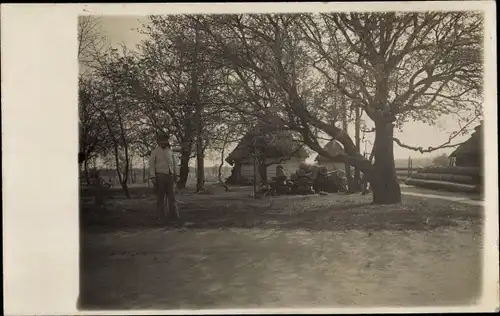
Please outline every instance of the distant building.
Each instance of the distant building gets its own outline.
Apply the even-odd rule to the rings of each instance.
[[[294,140],[290,132],[280,130],[274,126],[266,124],[261,124],[256,127],[254,131],[247,133],[233,151],[226,157],[226,162],[233,167],[230,179],[232,183],[244,184],[253,182],[254,172],[254,148],[258,151],[264,159],[264,165],[257,165],[257,183],[262,182],[261,175],[265,175],[268,181],[276,176],[276,165],[282,165],[286,176],[289,176],[296,171],[300,163],[305,161],[309,155],[305,149],[300,144]]]
[[[456,148],[456,150],[450,154],[449,158],[450,162],[450,166],[465,167],[482,167],[483,163],[484,150],[483,145],[483,124],[481,121],[481,124],[475,128],[475,132],[471,136],[469,139]]]

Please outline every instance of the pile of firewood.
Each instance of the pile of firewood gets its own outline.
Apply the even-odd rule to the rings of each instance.
[[[476,193],[482,191],[482,184],[483,172],[482,168],[476,167],[427,167],[421,169],[416,173],[413,174],[404,182],[408,185],[417,186],[432,189],[461,192],[467,192]]]
[[[299,167],[288,179],[284,176],[274,177],[270,184],[269,195],[298,194],[311,194],[329,192],[327,193],[347,192],[347,179],[343,170],[327,171],[326,167],[313,165],[308,165],[304,163],[299,166]]]

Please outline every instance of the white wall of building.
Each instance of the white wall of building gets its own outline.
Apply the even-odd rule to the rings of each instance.
[[[292,159],[283,162],[281,165],[286,176],[289,178],[291,174],[295,173],[296,171],[299,167],[300,163],[304,162],[306,160],[299,158],[292,158]],[[270,180],[274,177],[276,176],[276,168],[278,164],[271,164],[267,169],[267,174],[268,180]]]
[[[283,170],[288,179],[291,174],[296,172],[301,162],[304,162],[304,159],[298,158],[292,158],[281,163],[281,166],[283,166]],[[253,164],[242,164],[241,169],[241,173],[243,177],[249,179],[253,179],[254,169]],[[276,167],[278,166],[278,162],[267,167],[267,179],[270,180],[276,176]]]

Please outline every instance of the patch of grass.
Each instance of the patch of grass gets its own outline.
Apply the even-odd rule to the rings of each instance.
[[[283,196],[254,199],[248,196],[248,190],[241,189],[230,192],[220,192],[208,195],[195,195],[188,191],[184,192],[178,196],[182,221],[185,228],[196,229],[253,228],[324,230],[342,231],[351,230],[363,230],[367,231],[388,230],[394,231],[409,230],[427,230],[443,227],[455,226],[460,222],[467,222],[474,226],[479,227],[483,217],[482,207],[462,204],[443,200],[404,196],[401,205],[371,205],[371,196],[332,194],[324,196],[315,195],[299,196]],[[82,210],[82,223],[85,229],[97,228],[114,230],[119,229],[138,229],[159,226],[154,215],[156,198],[150,193],[127,200],[117,197],[109,201],[106,211]]]
[[[194,195],[188,190],[178,196],[184,228],[159,227],[154,218],[155,197],[150,194],[130,199],[118,197],[110,200],[106,210],[82,209],[83,232],[81,242],[80,308],[89,309],[174,309],[286,307],[407,306],[466,305],[474,303],[480,293],[481,279],[481,225],[483,214],[482,207],[456,203],[443,200],[404,196],[402,204],[385,206],[370,205],[371,196],[335,194],[324,196],[284,196],[255,199],[248,197],[249,189],[239,188],[231,192],[208,195]]]

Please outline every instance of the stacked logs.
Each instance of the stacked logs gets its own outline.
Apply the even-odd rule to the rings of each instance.
[[[413,173],[410,178],[406,179],[405,184],[410,185],[427,188],[457,192],[462,192],[479,193],[482,189],[482,183],[483,173],[482,168],[476,167],[428,167],[420,169],[417,173]]]
[[[283,172],[279,172],[279,165],[277,169],[277,177],[274,177],[270,183],[270,189],[266,195],[299,194],[311,194],[323,192],[336,192],[340,191],[338,181],[345,185],[347,181],[338,180],[339,176],[337,172],[328,172],[326,167],[304,164],[306,163],[301,163],[296,171],[290,175],[290,179],[287,179]]]
[[[340,170],[328,171],[325,166],[311,165],[301,163],[298,169],[290,176],[290,180],[286,182],[290,189],[289,192],[292,194],[311,194],[323,192],[328,193],[347,192],[347,179],[344,171]]]
[[[409,175],[408,168],[396,168],[396,174],[399,181],[404,181]]]
[[[314,167],[305,163],[301,163],[295,173],[291,174],[290,179],[291,192],[295,194],[314,194],[313,186],[318,170]]]

